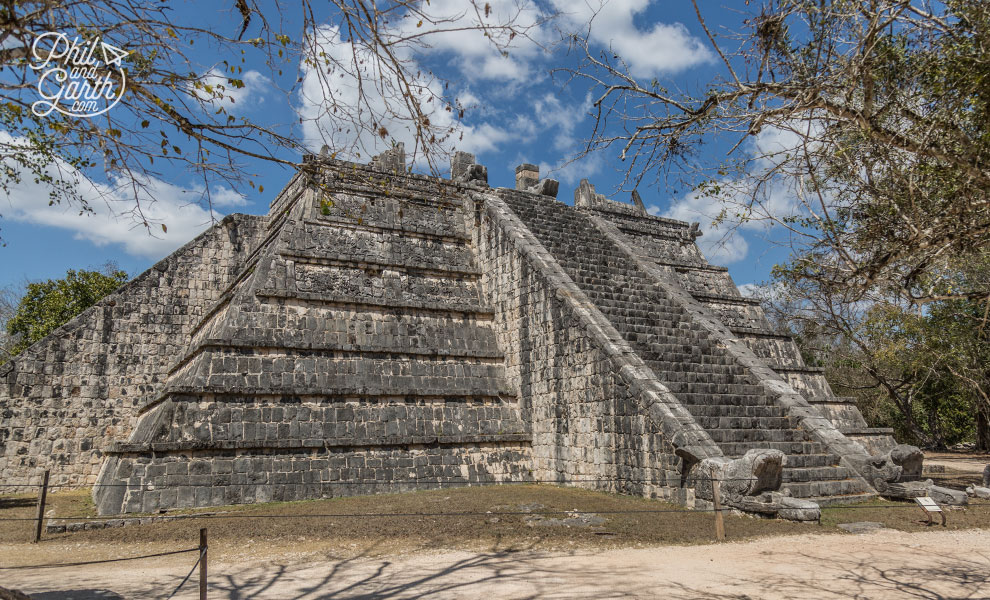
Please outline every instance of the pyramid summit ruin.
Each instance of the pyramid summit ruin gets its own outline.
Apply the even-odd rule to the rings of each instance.
[[[921,451],[894,443],[890,430],[868,428],[852,399],[834,397],[820,369],[805,366],[793,339],[773,333],[758,302],[742,296],[723,267],[709,265],[696,246],[697,225],[648,215],[637,193],[630,204],[607,199],[582,180],[571,206],[556,199],[558,185],[529,164],[516,169],[516,189],[489,189],[486,170],[467,153],[456,153],[450,179],[409,174],[400,145],[366,165],[310,156],[263,216],[231,215],[0,368],[0,487],[37,483],[45,467],[59,485],[92,486],[100,514],[401,491],[449,485],[539,481],[648,496],[703,508],[712,506],[712,478],[722,480],[723,502],[744,510],[799,519],[814,518],[819,505],[910,493],[921,471]]]

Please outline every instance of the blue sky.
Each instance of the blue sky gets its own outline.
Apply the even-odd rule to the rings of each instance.
[[[488,168],[490,185],[512,187],[515,166],[526,161],[540,165],[542,174],[561,180],[559,198],[570,204],[580,178],[588,178],[599,192],[628,202],[629,190],[619,191],[624,166],[613,153],[600,153],[567,165],[591,132],[591,89],[585,81],[570,81],[551,70],[576,66],[577,57],[558,46],[553,52],[519,39],[507,58],[497,54],[478,32],[431,38],[431,47],[410,58],[451,83],[446,95],[456,97],[467,110],[461,124],[464,138],[453,146],[474,152]],[[8,198],[0,198],[0,233],[6,246],[0,249],[0,286],[58,277],[68,269],[95,268],[112,260],[134,277],[206,228],[212,217],[201,203],[202,183],[186,170],[166,165],[151,183],[144,205],[154,217],[167,225],[168,233],[154,229],[153,236],[125,214],[129,193],[96,171],[83,184],[107,192],[119,202],[94,201],[95,215],[82,215],[73,207],[48,207],[46,189],[28,182],[13,189]],[[532,32],[546,46],[556,37],[553,28],[588,29],[593,48],[610,48],[625,59],[636,78],[659,80],[664,86],[696,94],[721,72],[689,1],[609,0],[588,25],[589,10],[585,0],[534,3],[530,0],[503,0],[492,3],[496,11],[523,7],[529,19],[554,6],[566,14]],[[653,213],[701,223],[707,234],[698,241],[713,263],[726,265],[737,284],[765,282],[773,265],[788,258],[781,246],[766,242],[766,232],[750,224],[725,241],[709,224],[721,208],[691,193],[692,180],[674,172],[667,180],[650,176],[638,190]],[[309,118],[292,132],[315,152],[321,146],[319,108],[299,92],[310,84],[306,70],[292,70],[282,78],[253,57],[245,66],[245,88],[233,91],[236,101],[230,112],[263,123],[297,123],[301,115]],[[265,191],[246,186],[235,191],[223,186],[213,187],[214,218],[233,212],[261,214],[292,174],[288,168],[261,161],[243,161],[243,167]],[[228,4],[174,2],[175,20],[200,19],[235,35],[241,24]],[[740,29],[749,9],[743,2],[700,2],[708,26],[720,36]],[[693,160],[709,168],[723,159],[729,143],[714,139],[699,148]],[[200,48],[198,71],[208,75],[226,57]],[[461,0],[432,0],[435,11],[462,11]],[[282,91],[289,77],[302,76],[301,85],[289,93]],[[327,43],[341,47],[328,16]],[[402,139],[402,130],[394,129],[396,139]]]

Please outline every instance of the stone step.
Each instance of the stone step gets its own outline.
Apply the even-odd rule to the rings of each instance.
[[[717,272],[723,273],[728,271],[728,267],[712,265],[705,263],[673,260],[668,258],[662,259],[650,258],[659,266],[670,267],[678,269]]]
[[[494,308],[476,302],[439,305],[435,302],[427,302],[412,300],[399,300],[389,299],[367,300],[356,299],[351,295],[307,292],[299,291],[289,292],[285,290],[272,288],[264,288],[254,292],[257,297],[263,299],[269,298],[308,302],[313,305],[331,307],[351,307],[382,312],[405,314],[425,313],[445,315],[464,315],[487,319],[494,318]]]
[[[860,479],[852,479],[816,481],[802,482],[789,482],[782,484],[781,489],[789,489],[794,497],[801,498],[846,496],[856,494],[866,493],[865,483]]]
[[[748,297],[713,294],[693,294],[693,297],[697,300],[708,303],[722,303],[753,306],[761,306],[761,301],[757,299]]]
[[[738,384],[733,376],[715,372],[708,372],[701,370],[694,370],[688,371],[671,368],[665,368],[664,363],[651,360],[648,365],[662,381],[671,384],[667,386],[673,391],[680,393],[734,394],[734,389]],[[748,394],[742,390],[736,395],[745,396],[762,396],[762,394]]]
[[[792,455],[788,455],[785,470],[794,470],[808,468],[821,468],[826,467],[833,468],[838,466],[840,460],[838,456],[832,454],[822,453],[812,453],[814,454]]]
[[[852,477],[850,470],[843,466],[791,467],[788,463],[783,470],[783,481],[798,483],[813,481],[842,480],[848,479]]]
[[[471,238],[463,233],[447,234],[440,234],[428,229],[409,224],[404,224],[400,227],[392,226],[380,226],[365,224],[360,224],[347,220],[336,220],[328,218],[317,220],[305,220],[304,224],[308,226],[332,228],[336,230],[345,230],[362,231],[370,233],[394,235],[405,237],[415,237],[449,243],[466,244],[470,243]]]
[[[294,340],[278,341],[245,335],[233,342],[222,339],[206,338],[191,348],[189,354],[178,361],[167,371],[170,376],[201,354],[207,352],[247,356],[268,354],[289,355],[293,353],[303,353],[311,357],[320,356],[344,360],[358,358],[420,361],[449,361],[461,359],[474,364],[500,364],[504,356],[493,344],[484,348],[461,348],[415,347],[411,344],[397,345],[407,339],[398,337],[391,339],[392,347],[373,344],[327,343],[317,345],[311,340],[307,343],[301,343]]]
[[[766,442],[804,442],[808,440],[806,432],[796,429],[774,429],[752,428],[750,429],[705,429],[714,442],[720,445],[727,443],[741,443],[760,444]]]
[[[819,367],[803,365],[786,365],[768,362],[767,366],[779,373],[789,373],[812,374],[821,374],[825,372],[824,367]]]
[[[872,492],[859,492],[839,495],[823,496],[814,496],[802,498],[818,503],[820,507],[853,504],[869,501],[879,496]]]
[[[691,386],[687,389],[697,389],[702,391],[692,392],[685,392],[678,389],[676,391],[672,390],[685,406],[709,406],[713,405],[720,406],[776,406],[767,397],[758,395],[736,394],[724,391],[714,393],[703,391],[706,384],[699,384],[695,386]],[[719,385],[720,390],[725,386]],[[707,387],[713,387],[710,383]]]
[[[741,336],[777,339],[788,341],[792,341],[793,340],[792,336],[785,334],[779,334],[774,332],[767,328],[747,327],[731,327],[730,331],[734,334]]]
[[[685,408],[695,417],[759,417],[763,418],[768,417],[776,417],[780,418],[785,416],[783,410],[779,407],[771,405],[735,405],[713,404],[685,404]]]
[[[702,428],[709,429],[749,429],[753,428],[772,429],[784,429],[796,427],[798,420],[790,417],[764,417],[696,416],[695,419]]]
[[[371,258],[365,255],[359,256],[347,254],[338,250],[330,251],[286,250],[279,253],[283,258],[294,260],[297,264],[316,265],[331,267],[348,267],[360,269],[390,270],[455,279],[477,279],[481,277],[481,272],[472,265],[451,266],[425,260],[417,260],[413,257],[405,257],[401,260],[383,260]],[[465,255],[470,256],[469,252],[465,250]],[[470,262],[466,258],[464,262]]]
[[[742,457],[748,450],[765,448],[780,450],[789,457],[791,455],[802,455],[821,454],[823,449],[821,444],[817,442],[803,441],[798,442],[788,441],[777,442],[773,441],[765,442],[726,442],[718,444],[726,456],[733,457]]]

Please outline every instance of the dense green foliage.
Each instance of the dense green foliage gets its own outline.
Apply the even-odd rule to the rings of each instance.
[[[111,293],[128,280],[128,274],[109,265],[104,272],[83,270],[79,271],[69,270],[64,278],[29,284],[12,317],[6,323],[7,332],[13,341],[9,353],[14,356],[47,335]]]

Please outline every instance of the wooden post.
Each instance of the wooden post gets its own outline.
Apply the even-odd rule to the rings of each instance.
[[[720,479],[713,477],[712,480],[713,500],[715,516],[715,523],[716,541],[724,541],[725,537],[724,523],[720,500]]]
[[[200,600],[207,600],[207,572],[208,568],[207,563],[208,554],[207,535],[207,528],[200,528],[200,547],[201,557],[199,563],[199,588]]]
[[[37,509],[37,524],[35,533],[33,543],[38,543],[41,538],[43,528],[45,507],[50,474],[50,470],[45,470],[41,490],[38,498]]]

